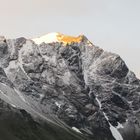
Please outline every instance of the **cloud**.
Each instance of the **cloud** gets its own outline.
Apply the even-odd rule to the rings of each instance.
[[[91,0],[55,0],[5,0],[1,2],[0,9],[0,15],[3,16],[37,16],[42,14],[48,16],[48,15],[57,16],[59,15],[63,16],[67,15],[68,16],[76,16],[85,15],[89,12],[90,8],[89,8]]]

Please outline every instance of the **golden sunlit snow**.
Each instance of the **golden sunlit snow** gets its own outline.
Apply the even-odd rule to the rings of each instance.
[[[70,36],[59,33],[53,32],[55,33],[50,33],[38,38],[32,39],[36,44],[40,44],[44,42],[45,43],[60,42],[65,43],[63,44],[68,44],[74,42],[78,43],[82,41],[83,37],[83,35],[81,35],[77,37]]]

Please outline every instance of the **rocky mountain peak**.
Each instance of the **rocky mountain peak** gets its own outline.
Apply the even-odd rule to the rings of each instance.
[[[91,43],[85,36],[73,37],[57,33],[51,33],[39,38],[33,39],[20,38],[14,39],[7,39],[3,37],[0,38],[0,91],[1,107],[3,112],[9,112],[6,118],[10,118],[10,114],[12,111],[13,117],[17,117],[17,111],[18,113],[19,121],[26,118],[27,120],[26,124],[34,136],[35,135],[38,139],[45,140],[47,135],[42,135],[44,131],[50,134],[49,140],[64,140],[67,138],[70,140],[127,140],[140,140],[140,81],[136,77],[134,73],[130,71],[125,63],[118,54],[107,52]],[[35,126],[40,131],[40,137],[33,131]],[[17,135],[12,133],[13,137],[19,140],[23,140]],[[6,123],[3,117],[0,116],[2,123]],[[50,132],[55,132],[58,137],[56,137]],[[32,139],[28,135],[26,140]]]

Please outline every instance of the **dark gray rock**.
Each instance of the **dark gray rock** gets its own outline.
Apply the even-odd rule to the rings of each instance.
[[[47,120],[37,122],[34,120],[36,112],[40,114],[37,118],[45,118],[50,120],[61,128],[61,132],[67,134],[67,139],[74,140],[82,139],[80,136],[82,135],[83,139],[106,140],[123,140],[120,138],[114,137],[114,133],[118,133],[122,136],[124,140],[136,140],[140,139],[140,80],[136,78],[135,74],[129,70],[124,61],[118,55],[108,52],[106,52],[100,48],[95,46],[89,42],[87,38],[83,36],[83,40],[79,43],[64,44],[59,42],[46,44],[37,45],[31,40],[20,38],[12,40],[0,39],[0,82],[5,84],[10,91],[5,90],[1,86],[0,90],[7,92],[5,97],[1,92],[1,99],[10,104],[15,104],[21,108],[19,117],[24,117],[20,119],[27,120],[25,123],[31,127],[36,127],[46,132],[48,129],[44,123],[47,123]],[[53,136],[48,140],[54,140],[65,139],[58,135],[59,132],[55,131],[55,126],[53,126],[49,132],[50,136]],[[42,140],[47,137],[41,132],[39,136],[34,137],[35,132],[31,128],[31,132],[33,135],[32,139],[40,139]],[[71,128],[77,128],[80,133],[74,132]],[[6,107],[3,107],[3,112],[0,114],[6,113]],[[33,120],[33,126],[30,125],[29,119]],[[110,127],[113,127],[116,132],[111,131]],[[30,140],[31,138],[26,137],[26,140]],[[63,129],[67,129],[68,133],[63,130]],[[19,107],[15,107],[18,111]],[[11,96],[11,89],[13,93]]]

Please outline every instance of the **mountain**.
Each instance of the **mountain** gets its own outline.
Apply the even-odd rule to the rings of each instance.
[[[83,35],[76,37],[69,36],[58,33],[51,33],[41,37],[33,39],[20,38],[14,39],[7,39],[4,37],[0,37],[0,140],[80,140],[140,140],[140,80],[136,78],[135,74],[129,70],[125,63],[118,54],[107,52],[100,48],[94,45]]]

